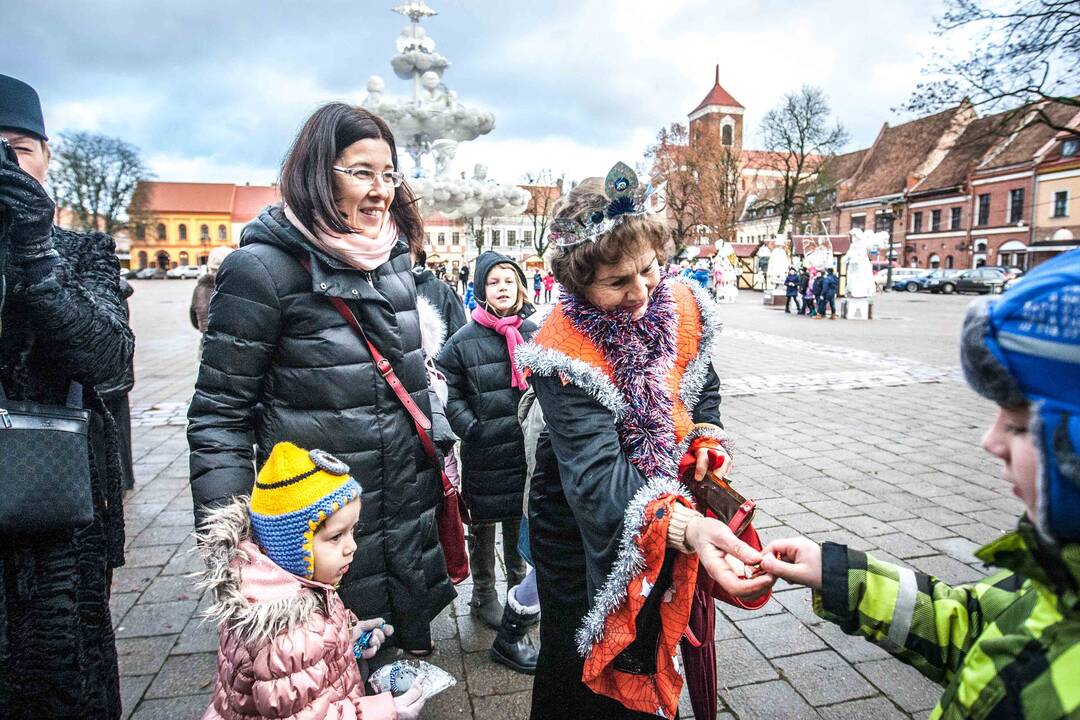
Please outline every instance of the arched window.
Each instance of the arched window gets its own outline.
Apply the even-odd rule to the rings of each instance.
[[[188,265],[189,255],[186,251],[181,251],[178,257],[180,265],[184,266]]]
[[[724,125],[721,130],[721,134],[722,144],[725,146],[733,146],[733,129],[731,125]]]
[[[146,230],[145,225],[141,223],[137,223],[135,227],[135,235],[136,239],[141,240],[145,240],[146,234]]]
[[[210,238],[210,233],[208,224],[202,224],[200,227],[200,242],[209,242]]]
[[[166,226],[162,223],[158,223],[156,229],[157,241],[164,241],[167,239],[167,235]]]
[[[187,241],[187,229],[186,224],[180,224],[178,229],[179,235],[179,241]]]
[[[217,232],[218,232],[218,240],[223,242],[227,240],[227,227],[223,224],[219,224]]]
[[[953,256],[949,255],[946,258],[946,268],[951,269],[954,267],[954,260]]]
[[[148,256],[146,251],[140,251],[138,254],[138,269],[143,269],[147,267],[148,260]]]
[[[932,269],[938,269],[940,266],[940,257],[936,254],[932,254],[929,259],[929,264]]]
[[[157,267],[163,270],[166,270],[170,268],[170,257],[168,252],[163,251],[159,251],[156,256],[156,261]]]

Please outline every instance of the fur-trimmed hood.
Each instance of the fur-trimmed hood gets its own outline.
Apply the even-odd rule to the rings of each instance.
[[[247,643],[271,638],[283,631],[305,623],[316,610],[326,611],[326,594],[332,587],[291,574],[274,563],[252,540],[248,496],[238,496],[228,504],[210,512],[198,537],[198,548],[207,566],[206,570],[195,574],[199,586],[210,590],[214,595],[214,601],[204,614],[205,619],[219,624],[224,622]]]

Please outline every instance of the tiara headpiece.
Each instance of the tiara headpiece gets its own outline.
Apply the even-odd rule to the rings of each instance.
[[[580,213],[576,218],[561,218],[553,221],[550,236],[552,242],[559,248],[571,247],[584,242],[595,242],[628,218],[662,210],[663,206],[651,207],[650,201],[659,189],[651,184],[644,188],[640,188],[636,173],[624,162],[617,162],[606,176],[604,185],[605,205]]]

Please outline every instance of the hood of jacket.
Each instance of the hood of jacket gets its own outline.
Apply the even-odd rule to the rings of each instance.
[[[206,570],[195,574],[199,586],[211,590],[214,600],[204,614],[206,619],[218,623],[225,623],[246,642],[268,639],[307,621],[315,610],[326,611],[326,591],[333,587],[291,574],[274,563],[252,540],[248,496],[238,496],[229,503],[210,512],[198,537],[198,548],[206,564]]]
[[[499,264],[506,263],[513,267],[523,288],[527,288],[528,286],[524,272],[518,264],[504,254],[494,251],[486,251],[479,256],[476,261],[474,275],[474,297],[480,304],[486,301],[486,278],[493,267]]]
[[[1005,535],[978,550],[975,555],[986,564],[1010,570],[1049,590],[1062,614],[1080,611],[1080,543],[1069,543],[1054,547],[1041,541],[1032,523],[1025,518],[1020,521],[1016,531]]]
[[[264,208],[259,215],[245,226],[241,234],[240,247],[255,243],[262,243],[276,246],[293,255],[306,253],[316,256],[322,263],[335,270],[355,270],[351,266],[317,248],[289,223],[285,217],[281,204],[275,204]],[[391,259],[408,250],[407,243],[400,239],[391,252]]]

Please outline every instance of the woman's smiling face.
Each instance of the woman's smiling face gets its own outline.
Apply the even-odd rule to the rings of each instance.
[[[374,239],[378,237],[395,195],[395,187],[378,179],[368,187],[348,174],[338,172],[334,174],[336,204],[345,222],[359,234]],[[387,142],[381,139],[362,139],[346,147],[336,160],[335,165],[347,168],[363,168],[371,170],[377,174],[394,170],[391,151]]]
[[[631,313],[634,320],[639,320],[645,315],[650,297],[660,282],[660,268],[656,251],[646,242],[640,242],[635,249],[628,253],[615,263],[598,265],[594,278],[585,291],[586,299],[593,305],[603,311],[623,310]]]

